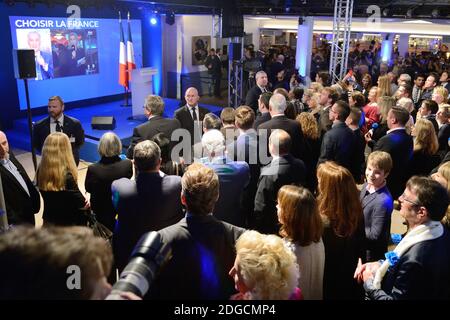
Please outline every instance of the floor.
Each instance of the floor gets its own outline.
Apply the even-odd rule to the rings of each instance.
[[[31,179],[33,180],[35,176],[30,152],[25,152],[21,150],[12,150],[18,159],[22,164],[26,170]],[[399,211],[395,210],[392,215],[391,226],[391,233],[402,234],[406,231],[406,227],[403,224],[403,218],[400,216]],[[85,179],[88,165],[90,164],[89,162],[81,161],[78,167],[78,183],[80,191],[89,199],[89,193],[86,193],[84,186]],[[42,227],[42,211],[43,207],[42,198],[41,199],[41,211],[36,216],[36,223],[37,227]],[[390,246],[391,251],[394,246]],[[38,157],[38,163],[39,161],[39,155]]]

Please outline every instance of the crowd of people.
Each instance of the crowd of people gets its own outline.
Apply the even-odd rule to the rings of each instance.
[[[39,191],[44,199],[43,231],[15,227],[0,237],[0,271],[29,274],[29,280],[21,285],[30,287],[28,298],[98,298],[104,298],[116,278],[110,276],[110,270],[124,271],[137,241],[147,232],[158,231],[163,242],[172,248],[172,257],[160,270],[143,299],[308,299],[321,300],[352,299],[450,299],[449,167],[450,107],[446,70],[422,70],[409,74],[408,64],[363,68],[368,56],[358,55],[353,70],[333,86],[326,70],[317,72],[313,83],[306,87],[294,77],[284,85],[276,86],[279,73],[286,72],[281,53],[269,73],[262,70],[255,73],[255,84],[248,92],[244,104],[236,109],[224,108],[219,117],[200,106],[197,88],[187,88],[185,95],[186,105],[177,110],[173,119],[163,118],[164,101],[156,95],[147,96],[144,108],[149,121],[134,129],[131,143],[123,160],[121,142],[113,132],[106,133],[99,142],[100,161],[89,166],[85,186],[91,196],[88,202],[77,186],[76,152],[84,138],[82,131],[68,132],[69,128],[78,128],[79,122],[63,115],[63,99],[53,96],[49,101],[49,118],[38,125],[42,157],[37,173],[35,187],[9,149],[7,137],[0,131],[0,168],[4,189],[8,219],[14,224],[33,224],[33,215],[39,211]],[[81,265],[89,271],[92,286],[75,296],[60,292],[64,266],[68,263]],[[86,233],[86,213],[92,209],[100,222],[113,230],[112,249],[102,248],[102,254],[95,254],[101,244],[91,236],[79,240],[80,233]],[[56,262],[42,280],[55,284],[54,293],[40,294],[33,279],[34,264],[43,269],[41,255]],[[391,216],[396,202],[408,229],[393,251],[387,251],[391,241]],[[73,259],[69,257],[76,248],[64,249],[64,241],[71,240],[85,250]],[[10,291],[7,282],[0,290],[2,298],[23,297],[16,291]],[[36,241],[19,241],[31,237]],[[46,250],[35,249],[41,244]],[[124,294],[129,299],[138,297]]]

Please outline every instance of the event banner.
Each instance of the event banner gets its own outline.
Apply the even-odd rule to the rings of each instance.
[[[35,50],[36,74],[35,81],[29,82],[31,106],[37,107],[46,105],[48,97],[57,94],[63,96],[66,102],[112,95],[122,93],[123,89],[118,83],[120,30],[118,19],[107,19],[85,18],[76,19],[61,17],[9,16],[13,49],[31,49]],[[137,67],[142,67],[141,24],[140,20],[131,19],[131,27],[136,63]],[[18,79],[18,87],[21,110],[26,107],[23,85]]]
[[[100,24],[100,20],[90,19],[44,18],[25,17],[10,17],[11,29],[15,30],[15,34],[17,42],[17,49],[31,49],[35,50],[36,67],[37,75],[36,80],[42,80],[79,75],[95,74],[99,72],[99,64],[97,38],[97,30]]]

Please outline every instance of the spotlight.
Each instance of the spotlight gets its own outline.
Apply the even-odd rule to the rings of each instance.
[[[390,9],[386,8],[384,10],[383,8],[382,15],[385,17],[389,16],[390,12]]]
[[[157,23],[157,19],[155,17],[151,17],[150,19],[150,23],[153,25],[156,25]]]

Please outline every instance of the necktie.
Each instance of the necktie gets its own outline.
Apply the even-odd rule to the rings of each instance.
[[[62,132],[62,126],[61,128],[60,124],[58,120],[55,121],[56,125],[56,132]]]
[[[198,120],[196,112],[196,108],[194,107],[192,107],[191,111],[192,109],[192,116],[194,121],[197,121]]]

